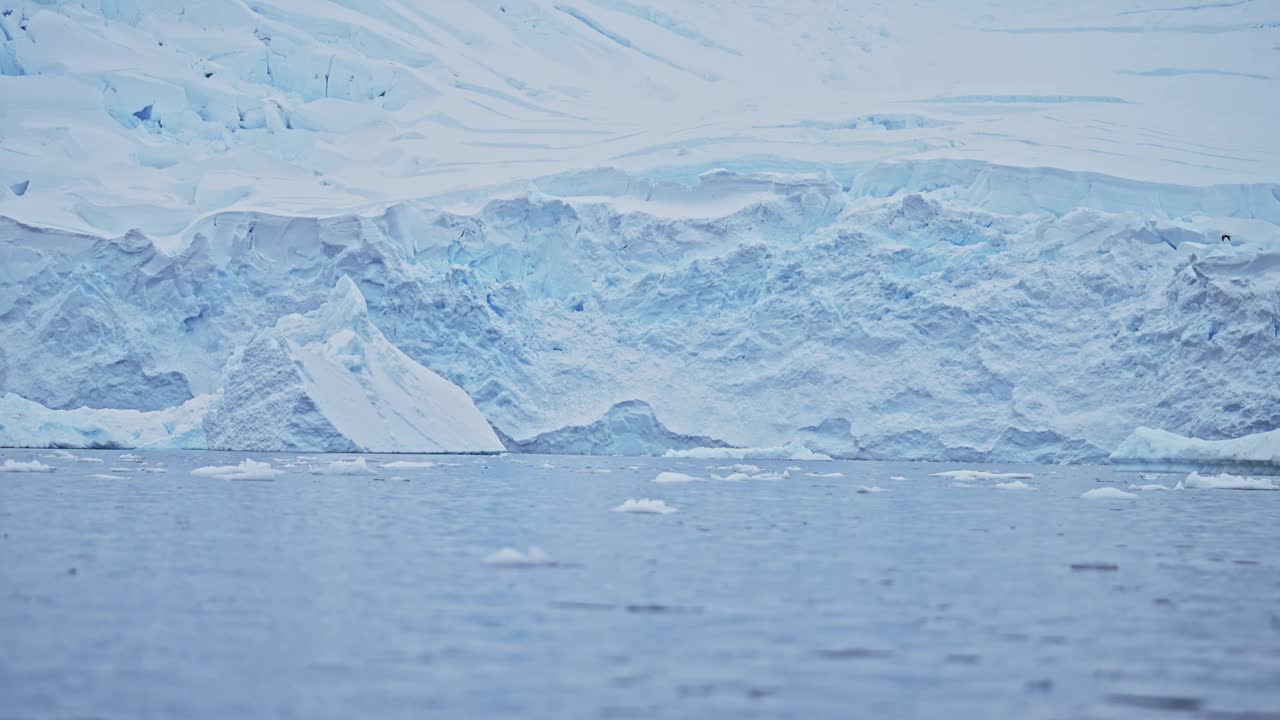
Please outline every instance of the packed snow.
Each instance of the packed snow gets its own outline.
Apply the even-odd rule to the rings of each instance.
[[[1193,472],[1180,484],[1187,489],[1238,490],[1273,491],[1280,490],[1280,482],[1271,478],[1249,477],[1227,474],[1221,474],[1214,476],[1203,475]]]
[[[677,508],[667,505],[662,499],[645,499],[629,499],[611,509],[612,512],[634,514],[668,514],[676,512]]]
[[[198,477],[208,477],[220,480],[255,481],[268,481],[284,474],[284,471],[273,468],[270,463],[261,462],[246,458],[239,465],[223,466],[207,466],[194,469],[191,474]]]

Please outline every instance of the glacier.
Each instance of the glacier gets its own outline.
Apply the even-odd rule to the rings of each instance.
[[[652,0],[511,3],[305,2],[208,3],[179,9],[160,0],[66,4],[0,0],[0,406],[0,444],[76,447],[203,447],[321,451],[498,451],[745,456],[781,448],[837,458],[1102,463],[1140,426],[1216,441],[1280,428],[1280,139],[1267,119],[1280,115],[1274,14],[1259,2],[1168,8],[1125,3],[1028,3],[986,15],[963,3],[812,5]],[[432,398],[459,412],[464,424],[440,423]]]
[[[1280,469],[1280,430],[1218,440],[1206,440],[1183,436],[1163,430],[1141,427],[1120,444],[1110,456],[1111,461],[1118,464],[1157,465],[1186,465],[1203,468],[1211,467],[1252,468],[1274,472]]]

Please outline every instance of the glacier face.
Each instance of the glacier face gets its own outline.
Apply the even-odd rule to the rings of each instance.
[[[871,167],[848,177],[709,173],[688,186],[661,182],[633,202],[610,173],[563,177],[464,215],[408,202],[376,214],[315,219],[231,212],[206,219],[183,251],[170,255],[135,235],[102,239],[15,226],[5,237],[7,255],[18,258],[0,287],[7,356],[28,359],[4,364],[5,390],[53,407],[66,404],[49,377],[91,378],[125,352],[138,358],[137,385],[154,376],[177,377],[196,394],[218,391],[227,359],[283,314],[318,308],[345,275],[367,300],[369,317],[395,347],[464,388],[491,424],[516,441],[599,421],[617,402],[643,400],[673,436],[703,436],[743,447],[771,447],[796,439],[842,457],[977,460],[1087,461],[1103,459],[1135,427],[1147,424],[1209,439],[1270,430],[1276,426],[1280,338],[1277,332],[1279,238],[1273,222],[1280,200],[1259,186],[1222,187],[1214,191],[1237,216],[1205,216],[1205,195],[1131,182],[1088,182],[1098,209],[1024,207],[1017,213],[974,208],[977,195],[991,206],[1024,204],[1032,172],[998,168],[976,174],[939,160],[910,167]],[[709,198],[738,209],[716,217],[680,217],[674,209]],[[98,350],[69,358],[61,352],[67,326],[80,318],[78,342]],[[1163,198],[1167,213],[1157,220],[1133,206],[1133,198]],[[100,316],[66,308],[89,288]],[[1063,187],[1081,189],[1090,178],[1064,176]],[[1222,228],[1233,230],[1237,245],[1218,241]]]
[[[291,447],[301,437],[334,451],[375,447],[324,400],[363,374],[340,358],[376,356],[382,367],[403,367],[398,351],[462,388],[513,447],[599,452],[661,452],[717,443],[766,449],[794,442],[836,457],[1071,462],[1102,460],[1140,424],[1213,440],[1276,429],[1280,175],[1280,79],[1273,69],[1280,32],[1265,2],[1159,7],[1140,2],[823,3],[644,0],[473,2],[267,0],[178,6],[159,0],[64,3],[0,0],[0,419],[8,438],[79,437],[108,444],[149,443],[196,414],[217,446]],[[367,302],[369,333],[356,312],[346,330],[303,341],[289,338],[281,318],[318,312],[345,276]],[[410,411],[391,402],[416,376],[409,372],[363,398],[370,413]]]

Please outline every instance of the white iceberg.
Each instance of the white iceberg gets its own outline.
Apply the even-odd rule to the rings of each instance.
[[[643,498],[645,499],[628,499],[618,506],[611,508],[611,512],[635,514],[668,514],[676,512],[677,508],[667,505],[663,500]]]
[[[0,473],[52,473],[55,469],[36,460],[28,461],[17,461],[9,459],[0,464]]]
[[[1275,480],[1269,478],[1255,477],[1249,477],[1227,474],[1221,474],[1214,476],[1201,475],[1192,471],[1182,484],[1186,489],[1250,490],[1267,491],[1273,491],[1280,490],[1280,484]]]
[[[1013,472],[1009,473],[1001,473],[972,470],[956,470],[934,473],[930,476],[945,478],[963,482],[972,482],[980,480],[1022,480],[1034,478],[1034,474]]]
[[[208,477],[221,480],[256,481],[265,481],[272,480],[280,475],[284,474],[284,471],[272,468],[270,464],[249,459],[245,459],[239,465],[223,466],[206,466],[192,470],[191,475],[199,477]]]
[[[992,486],[996,489],[1016,491],[1032,491],[1037,489],[1037,487],[1026,483],[1020,480],[1009,481],[1011,482],[997,483]]]
[[[878,486],[859,486],[856,491],[859,494],[874,494],[887,492],[887,490]]]
[[[327,465],[314,468],[311,472],[316,475],[345,476],[370,475],[374,473],[374,469],[369,466],[364,458],[334,460]]]
[[[1159,491],[1169,491],[1174,489],[1162,484],[1129,484],[1127,489],[1144,492]]]
[[[1205,440],[1181,436],[1171,432],[1141,426],[1118,446],[1111,456],[1112,462],[1134,464],[1215,465],[1251,465],[1280,467],[1280,429],[1226,440]]]
[[[695,482],[700,480],[700,478],[682,473],[667,471],[659,473],[654,479],[655,483],[667,484]]]
[[[486,564],[495,566],[521,568],[547,566],[551,566],[556,564],[548,554],[536,546],[531,546],[525,553],[510,547],[504,547],[483,559]]]
[[[1116,488],[1098,488],[1087,491],[1080,496],[1082,499],[1093,500],[1134,500],[1139,497],[1135,494],[1123,491]]]

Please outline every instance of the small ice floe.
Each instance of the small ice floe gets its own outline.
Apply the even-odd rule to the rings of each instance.
[[[1129,484],[1127,489],[1132,490],[1145,492],[1156,491],[1170,491],[1171,488],[1162,484],[1140,484],[1142,485]]]
[[[665,484],[678,483],[685,483],[699,481],[699,478],[683,473],[665,471],[660,473],[655,477],[653,482]]]
[[[806,477],[819,478],[840,478],[845,477],[844,473],[837,472],[825,473],[819,473],[811,472],[805,474]]]
[[[733,465],[721,466],[714,469],[722,471],[729,471],[748,474],[753,473],[758,473],[764,470],[758,466],[750,464],[735,464]]]
[[[1126,492],[1110,486],[1105,488],[1096,488],[1083,493],[1080,498],[1090,500],[1134,500],[1138,498],[1137,494]]]
[[[139,470],[139,468],[119,467],[113,467],[109,469],[109,472],[114,473],[130,473]]]
[[[64,449],[56,449],[51,453],[43,455],[44,458],[58,460],[74,462],[78,460],[78,457],[72,453]]]
[[[545,461],[541,467],[542,469],[549,470],[556,469],[549,461]]]
[[[1139,477],[1142,480],[1148,482],[1153,482],[1161,479],[1165,477],[1165,474],[1161,473],[1141,473]]]
[[[956,470],[936,473],[932,473],[933,477],[947,478],[958,481],[969,482],[983,480],[1019,480],[1032,479],[1035,475],[1028,473],[997,473],[973,470]]]
[[[554,566],[555,562],[550,556],[541,549],[532,545],[525,553],[514,548],[508,547],[503,548],[485,558],[484,562],[489,565],[501,567],[520,568]]]
[[[888,479],[895,481],[905,481],[906,477],[899,475],[894,475],[896,476],[892,476]]]
[[[23,462],[22,461],[6,460],[0,465],[0,473],[49,473],[54,472],[54,468],[35,460]]]
[[[407,483],[408,479],[402,476],[392,476],[387,479],[390,481],[403,481]]]
[[[406,461],[402,460],[388,463],[384,463],[380,466],[384,469],[391,469],[395,470],[404,469],[425,469],[437,467],[438,463],[430,461]]]
[[[120,455],[119,455],[117,459],[124,462],[136,462],[141,463],[145,459],[141,456],[130,453],[125,453]]]
[[[754,474],[750,476],[750,479],[754,480],[777,481],[791,479],[791,472],[789,468],[780,473],[776,472],[766,472]]]
[[[751,479],[751,476],[745,473],[735,472],[725,476],[714,474],[710,475],[712,479],[718,481],[728,481],[733,482],[746,481]]]
[[[107,480],[126,480],[130,478],[118,475],[110,474],[93,474],[89,476],[94,479]]]
[[[1271,491],[1280,490],[1280,486],[1270,479],[1259,477],[1249,477],[1226,474],[1220,474],[1216,476],[1203,476],[1193,472],[1188,475],[1183,484],[1186,489],[1250,490],[1259,491]]]
[[[336,460],[325,466],[314,468],[312,474],[319,475],[342,476],[367,475],[373,474],[373,469],[369,467],[364,458],[357,458],[349,460]]]
[[[971,489],[975,489],[985,487],[977,484],[959,481],[951,482],[951,487]]]
[[[268,463],[246,459],[238,465],[222,466],[206,466],[191,471],[192,475],[200,477],[208,477],[221,480],[253,481],[269,481],[280,475],[284,474],[284,471],[275,469]]]
[[[166,473],[168,472],[167,468],[161,467],[146,467],[140,469],[140,472],[151,473]]]
[[[859,494],[870,494],[888,492],[885,489],[878,486],[859,486],[856,491]]]
[[[1037,487],[1026,483],[1020,480],[1009,481],[1011,482],[997,483],[993,486],[996,489],[1016,491],[1032,491],[1037,490]]]
[[[637,514],[668,514],[676,512],[677,508],[668,505],[661,499],[628,499],[618,506],[611,508],[611,512]]]
[[[104,462],[102,458],[86,456],[81,456],[76,458],[77,462],[84,463],[98,463],[100,464]]]

